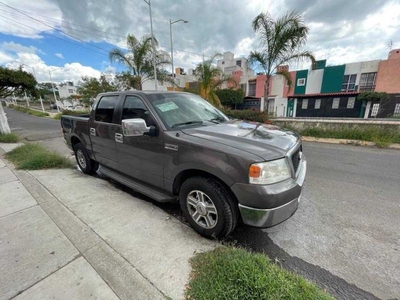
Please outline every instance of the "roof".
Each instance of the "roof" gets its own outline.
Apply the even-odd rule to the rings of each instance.
[[[291,95],[287,97],[289,98],[306,98],[317,97],[321,97],[340,96],[357,96],[361,93],[359,92],[340,92],[336,93],[323,93],[307,94],[303,94]]]

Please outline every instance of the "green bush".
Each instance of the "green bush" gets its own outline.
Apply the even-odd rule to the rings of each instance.
[[[15,143],[19,141],[19,137],[15,134],[11,133],[10,134],[6,134],[0,133],[0,143]]]
[[[6,154],[5,157],[15,164],[18,170],[19,169],[36,170],[40,169],[59,168],[68,168],[73,167],[72,163],[66,158],[61,156],[54,152],[50,152],[42,146],[38,144],[27,144],[22,146],[21,146]]]
[[[269,122],[269,117],[267,113],[250,110],[238,110],[222,109],[222,113],[223,112],[229,117],[236,119],[252,121],[256,122],[267,123]]]
[[[266,299],[334,299],[318,287],[299,276],[289,272],[270,262],[267,256],[263,254],[257,254],[249,252],[243,249],[221,247],[209,252],[197,254],[191,261],[192,269],[191,279],[186,292],[186,299],[206,300],[211,299],[215,300],[222,299],[238,300],[245,299],[251,300]]]

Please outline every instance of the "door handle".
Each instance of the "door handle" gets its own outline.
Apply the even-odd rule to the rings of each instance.
[[[90,135],[96,136],[96,129],[94,128],[90,128]]]
[[[123,135],[118,133],[115,133],[115,141],[121,143],[123,143]]]

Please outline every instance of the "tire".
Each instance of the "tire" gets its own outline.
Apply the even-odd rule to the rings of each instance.
[[[76,161],[79,167],[83,173],[88,174],[93,174],[97,171],[98,167],[98,163],[90,158],[85,148],[81,143],[77,143],[74,147],[74,149]]]
[[[236,227],[238,220],[238,208],[234,201],[234,197],[231,192],[218,181],[212,178],[202,177],[191,177],[182,184],[179,195],[180,205],[186,219],[195,230],[204,237],[211,238],[223,238],[230,234]]]

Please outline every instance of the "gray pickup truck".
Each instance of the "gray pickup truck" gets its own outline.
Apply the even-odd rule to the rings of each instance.
[[[75,152],[77,164],[84,173],[89,174],[97,171],[131,188],[160,202],[179,201],[185,217],[192,227],[203,236],[219,238],[227,235],[234,230],[239,220],[248,225],[258,227],[268,227],[276,225],[292,216],[298,207],[306,172],[306,162],[299,136],[292,132],[270,125],[229,119],[224,114],[197,95],[178,92],[134,92],[101,93],[93,105],[89,116],[62,116],[61,124],[66,144]]]

